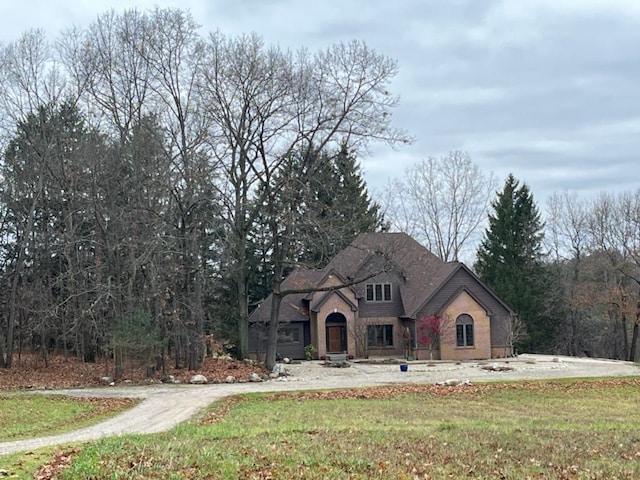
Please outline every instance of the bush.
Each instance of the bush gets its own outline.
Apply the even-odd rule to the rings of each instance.
[[[311,360],[315,359],[317,354],[317,350],[314,345],[310,344],[309,344],[304,347],[305,356],[305,360]]]

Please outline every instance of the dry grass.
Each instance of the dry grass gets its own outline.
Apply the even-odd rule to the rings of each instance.
[[[511,479],[542,478],[571,479],[640,479],[640,379],[548,383],[535,382],[519,385],[485,385],[475,388],[437,391],[430,387],[369,389],[292,395],[254,395],[230,405],[218,404],[197,423],[184,425],[166,434],[108,439],[85,448],[74,459],[64,478],[171,478],[258,479],[294,478],[303,479],[438,479],[442,478]]]

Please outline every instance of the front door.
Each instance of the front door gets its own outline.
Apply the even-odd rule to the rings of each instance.
[[[345,352],[347,348],[346,343],[346,328],[343,326],[326,326],[327,340],[327,353],[336,353]]]

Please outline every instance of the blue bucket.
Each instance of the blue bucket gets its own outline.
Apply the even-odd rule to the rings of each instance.
[[[400,370],[403,372],[407,372],[408,370],[408,365],[406,364],[401,364],[400,366]]]

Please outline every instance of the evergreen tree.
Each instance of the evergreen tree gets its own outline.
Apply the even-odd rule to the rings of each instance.
[[[310,174],[305,188],[300,210],[301,242],[298,258],[300,262],[311,267],[323,267],[340,251],[347,247],[359,233],[374,231],[381,226],[380,206],[369,198],[365,182],[362,176],[361,168],[352,152],[343,144],[334,154],[324,152],[316,156],[309,169]]]
[[[489,224],[478,250],[475,269],[482,280],[513,308],[523,322],[528,334],[516,347],[528,351],[547,351],[552,341],[553,329],[545,310],[547,294],[547,275],[543,260],[544,255],[542,249],[543,227],[539,212],[529,188],[526,184],[521,185],[510,173],[505,183],[503,191],[499,193],[496,200],[492,203],[493,213],[489,215]]]
[[[277,211],[282,218],[277,223],[283,230],[286,223],[288,252],[282,260],[284,264],[283,274],[287,275],[295,266],[318,268],[325,266],[337,253],[345,248],[361,233],[374,231],[382,225],[378,204],[370,200],[360,167],[354,155],[350,154],[347,147],[343,146],[334,152],[315,152],[293,156],[278,182],[280,187],[276,196]],[[251,307],[271,294],[274,271],[273,246],[273,235],[267,222],[269,216],[267,211],[257,216],[248,244],[247,260],[252,269],[247,283]]]

